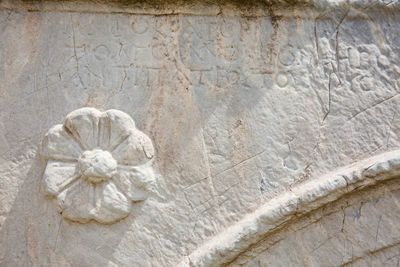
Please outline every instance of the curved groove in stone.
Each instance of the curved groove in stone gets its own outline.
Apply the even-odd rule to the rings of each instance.
[[[258,242],[266,235],[300,215],[303,215],[334,201],[351,192],[400,175],[400,150],[397,150],[372,157],[344,167],[315,179],[310,180],[298,185],[291,189],[284,192],[275,198],[270,200],[221,233],[202,245],[188,256],[183,259],[179,266],[219,266],[230,262],[252,245]]]

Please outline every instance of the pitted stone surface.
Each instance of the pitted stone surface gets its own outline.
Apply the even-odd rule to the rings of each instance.
[[[281,196],[295,186],[371,157],[400,148],[400,68],[400,22],[399,3],[394,1],[329,0],[317,1],[152,1],[19,1],[4,0],[0,5],[0,263],[9,266],[92,266],[175,266],[198,248],[266,203]],[[85,151],[107,150],[118,164],[116,175],[95,184],[81,178],[77,160]],[[363,218],[384,216],[397,208],[383,205],[374,214],[361,213]],[[380,244],[392,244],[388,231],[379,229],[376,248],[383,248]],[[68,113],[91,106],[90,119],[77,112],[72,119],[63,121]],[[252,256],[246,259],[264,262],[270,256],[249,252]],[[349,234],[360,240],[367,235],[348,227]],[[47,132],[49,136],[42,142],[46,149],[39,153],[38,146]],[[332,220],[332,225],[324,224],[317,227],[334,227],[341,220]],[[277,246],[275,250],[285,254],[288,250]],[[383,258],[376,257],[375,261],[384,266]],[[325,250],[316,250],[322,258]],[[131,119],[117,111],[122,109]]]
[[[117,163],[113,157],[110,152],[98,149],[87,151],[82,153],[78,160],[78,164],[82,178],[86,179],[90,182],[95,183],[106,181],[110,179],[115,175],[117,167]]]

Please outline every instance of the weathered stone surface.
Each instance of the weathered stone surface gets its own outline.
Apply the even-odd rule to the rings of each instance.
[[[357,165],[389,151],[397,151],[400,147],[399,95],[400,89],[400,11],[398,2],[382,1],[310,1],[217,1],[213,3],[200,1],[0,1],[0,263],[7,266],[101,265],[120,266],[171,266],[189,263],[190,258],[230,227],[236,227],[251,214],[272,201],[280,199],[293,188],[301,188],[321,179],[343,167]],[[248,239],[241,239],[241,256],[232,254],[227,262],[237,264],[316,264],[334,265],[369,262],[378,265],[396,263],[398,246],[398,203],[396,182],[387,181],[384,172],[370,168],[370,176],[362,176],[371,188],[338,199],[321,194],[328,208],[303,206],[298,207],[312,213],[289,219],[280,233],[266,234],[250,228]],[[119,198],[118,221],[106,208],[97,212],[98,221],[116,223],[103,225],[87,214],[94,208],[89,185],[105,186],[98,202],[114,205]],[[95,168],[57,198],[67,206],[80,207],[61,216],[49,195],[54,195],[77,178],[76,171],[91,167]],[[113,159],[124,168],[116,170],[110,160],[100,166],[80,157],[85,150],[92,151],[88,158]],[[69,113],[90,106],[88,121],[77,113],[62,126],[57,126]],[[346,214],[363,202],[359,219],[347,215],[344,224],[341,203]],[[121,197],[114,195],[117,190],[108,183],[112,177],[126,193]],[[95,152],[122,143],[113,155]],[[98,130],[98,139],[93,136],[94,125],[101,125],[110,132]],[[344,177],[329,186],[348,186]],[[101,171],[106,179],[90,179]],[[391,173],[396,170],[383,164],[379,166]],[[371,197],[375,191],[379,200],[375,206]],[[294,208],[287,203],[277,213]],[[257,240],[255,248],[248,243],[255,235]],[[297,249],[287,260],[280,256]],[[43,141],[45,147],[40,158],[39,144]],[[105,118],[99,114],[114,108]],[[326,190],[311,191],[317,195]],[[73,127],[77,121],[82,128]],[[212,249],[204,253],[212,256]],[[295,242],[304,236],[304,242]],[[79,137],[81,144],[73,142]]]

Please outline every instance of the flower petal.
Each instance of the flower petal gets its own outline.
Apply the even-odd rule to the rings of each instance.
[[[93,213],[95,209],[94,203],[95,195],[95,186],[86,182],[79,178],[78,182],[74,183],[69,187],[58,195],[59,210],[65,218],[78,222],[85,223],[93,219]]]
[[[101,148],[103,149],[112,150],[118,145],[130,134],[131,130],[135,130],[135,124],[132,118],[127,114],[121,111],[112,109],[106,111],[104,115],[100,120],[99,133],[100,131],[99,137],[100,141],[99,142]]]
[[[125,217],[130,213],[131,207],[131,201],[127,199],[121,191],[117,187],[112,181],[100,184],[97,188],[100,189],[100,192],[96,193],[96,209],[94,214],[93,212],[93,218],[97,221],[101,223],[111,223],[121,219]]]
[[[124,166],[119,168],[116,175],[113,178],[113,180],[122,191],[133,201],[138,201],[146,199],[148,196],[148,191],[149,185],[154,182],[155,179],[153,170],[150,164],[147,164],[139,166],[132,167]]]
[[[79,177],[77,169],[77,163],[64,162],[48,161],[43,177],[44,189],[47,194],[54,196],[61,192],[62,190],[73,182]]]
[[[76,161],[79,157],[82,152],[81,147],[76,143],[72,137],[61,124],[57,124],[48,131],[43,140],[41,153],[46,159],[61,160],[72,161],[70,160]]]
[[[124,141],[115,148],[112,152],[113,157],[117,160],[119,164],[128,165],[140,165],[145,163],[151,159],[154,155],[154,148],[150,139],[150,138],[140,131],[136,129],[131,132],[131,133]]]
[[[93,149],[98,147],[99,137],[99,133],[98,126],[100,118],[103,114],[95,108],[82,108],[69,113],[66,117],[64,124],[66,128],[72,135],[81,145],[85,149]]]

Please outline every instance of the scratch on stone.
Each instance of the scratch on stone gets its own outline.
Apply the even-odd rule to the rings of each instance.
[[[120,46],[119,55],[120,56],[122,51],[123,45],[123,44],[120,40],[119,42]]]
[[[53,251],[56,251],[57,243],[60,231],[62,221],[62,217],[60,217],[59,227],[58,228],[56,238],[54,247]]]
[[[336,65],[337,63],[336,69],[337,75],[339,82],[339,84],[343,84],[342,83],[340,76],[340,70],[339,57],[338,53],[339,55],[339,33],[340,27],[344,20],[347,16],[350,10],[348,9],[339,22],[336,28],[336,38],[335,36],[336,42]]]
[[[213,178],[211,174],[211,170],[209,156],[207,152],[207,148],[205,140],[204,131],[203,127],[201,130],[202,138],[202,143],[203,147],[204,155],[206,161],[207,169],[207,175],[210,179],[210,181],[209,183],[212,190],[212,195],[215,196],[216,194],[215,190],[215,186]]]
[[[345,211],[346,207],[342,207],[342,210],[343,216],[341,230],[340,230],[343,234],[344,230],[344,227],[346,219],[346,215]]]
[[[309,252],[312,253],[324,245],[331,239],[333,238],[331,237],[329,237],[325,240],[311,251]]]
[[[377,242],[377,240],[379,232],[380,225],[382,218],[383,215],[382,214],[379,218],[379,219],[376,231],[375,238],[375,242],[374,251],[376,250]]]
[[[328,86],[328,106],[326,114],[324,116],[322,121],[324,122],[330,112],[331,102],[331,78],[329,75]]]
[[[121,83],[119,92],[122,91],[123,87],[124,84],[127,77],[127,74],[125,69],[124,71],[124,75],[123,79]]]
[[[224,194],[232,188],[238,185],[239,183],[240,185],[240,182],[236,182],[236,183],[230,186],[219,194],[219,196],[223,196]],[[222,203],[225,202],[224,200]]]
[[[203,181],[209,178],[209,176],[206,176],[196,181],[191,184],[184,187],[181,189],[184,191],[189,188],[197,184],[198,184]]]
[[[317,32],[317,21],[319,17],[317,16],[314,21],[314,35],[315,39],[314,37],[315,41],[317,58],[317,62],[319,62],[319,42]]]
[[[353,266],[354,263],[361,259],[362,259],[367,256],[372,256],[377,254],[378,253],[385,251],[385,250],[393,248],[399,245],[400,245],[400,242],[396,242],[387,246],[385,246],[374,251],[365,253],[364,254],[357,257],[354,257],[349,261],[341,265],[342,266]]]
[[[326,109],[324,103],[322,99],[315,88],[312,85],[311,88],[317,97],[319,103],[321,107],[322,112],[327,112],[325,111]]]
[[[394,119],[395,119],[396,111],[394,111],[393,114],[392,118],[389,125],[389,130],[387,132],[386,147],[387,150],[389,148],[389,144],[390,132],[392,131],[392,127]]]
[[[187,197],[186,193],[183,193],[183,194],[191,209],[192,210],[194,211],[194,208],[191,203]]]
[[[397,97],[400,93],[396,93],[396,94],[382,100],[374,104],[373,105],[361,110],[361,111],[358,112],[353,115],[348,119],[345,121],[347,122],[358,116],[360,114],[364,112],[381,104],[392,99],[392,98]]]
[[[227,171],[229,171],[229,170],[234,168],[239,165],[256,157],[265,152],[267,150],[262,150],[264,151],[259,152],[254,155],[243,160],[225,169],[213,175],[215,177]]]
[[[83,82],[82,78],[80,74],[79,64],[79,60],[77,56],[76,45],[75,30],[73,24],[72,15],[70,15],[71,23],[72,32],[73,46],[73,50],[76,63],[76,67],[77,75],[79,79],[79,81],[84,89],[86,89],[86,88]]]

